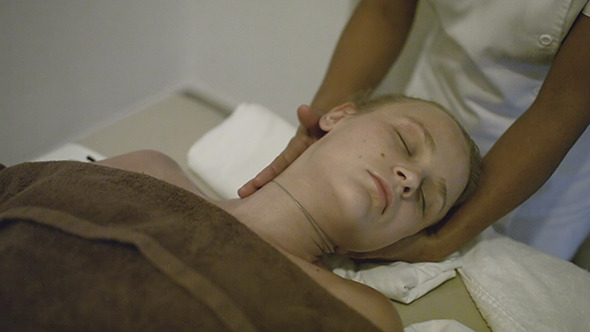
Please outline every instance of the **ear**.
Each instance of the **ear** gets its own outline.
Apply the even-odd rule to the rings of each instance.
[[[343,104],[334,108],[320,118],[319,125],[322,130],[328,133],[340,120],[354,116],[358,113],[357,112],[355,105],[349,102],[344,104]]]

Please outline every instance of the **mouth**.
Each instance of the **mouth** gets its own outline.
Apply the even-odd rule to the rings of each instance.
[[[377,193],[383,206],[382,214],[384,214],[391,204],[393,200],[393,194],[392,190],[391,185],[384,180],[384,179],[370,171],[367,171],[372,178],[375,184],[377,191]]]

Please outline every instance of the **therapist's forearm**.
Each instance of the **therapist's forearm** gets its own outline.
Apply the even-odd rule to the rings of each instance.
[[[397,58],[405,42],[413,21],[417,1],[405,0],[392,1],[388,0],[370,0],[361,2],[351,17],[340,38],[333,55],[326,75],[311,105],[314,110],[323,114],[346,100],[351,95],[358,92],[373,89],[379,84]]]
[[[451,215],[444,226],[438,231],[437,236],[441,254],[447,254],[456,250],[487,227],[522,203],[541,187],[551,175],[571,148],[586,129],[590,122],[590,45],[590,17],[580,16],[557,55],[554,63],[536,101],[506,132],[496,143],[484,158],[484,166],[481,181],[474,195]]]
[[[520,118],[502,137],[484,158],[484,165],[481,181],[475,194],[449,217],[446,223],[438,233],[439,241],[450,248],[443,250],[446,254],[452,253],[496,221],[524,202],[544,184],[558,166],[576,140],[585,129],[557,122],[551,123],[538,123],[534,118],[534,112]],[[561,125],[565,126],[572,130],[565,135],[560,135],[556,127]]]

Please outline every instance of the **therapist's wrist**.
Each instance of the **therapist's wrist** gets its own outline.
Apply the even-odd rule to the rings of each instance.
[[[334,90],[321,88],[320,89],[313,99],[310,105],[311,109],[321,116],[327,113],[334,108],[343,104],[349,101],[352,93],[349,95],[340,93],[336,94],[324,91]],[[337,91],[341,91],[344,89],[337,89]]]

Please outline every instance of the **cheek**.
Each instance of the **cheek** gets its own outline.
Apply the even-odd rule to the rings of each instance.
[[[340,180],[331,184],[333,196],[329,203],[324,203],[333,206],[332,213],[329,217],[334,221],[330,229],[330,235],[334,237],[338,245],[348,248],[359,248],[361,244],[366,243],[367,233],[376,227],[371,222],[373,202],[365,189],[357,179],[350,177],[344,180]]]
[[[394,219],[392,228],[395,233],[395,238],[401,239],[414,234],[419,231],[423,228],[424,222],[419,214],[416,210],[416,206],[414,203],[406,202],[401,202],[398,209]]]
[[[370,216],[372,204],[372,200],[368,192],[361,182],[361,179],[357,179],[353,175],[343,174],[350,177],[343,181],[347,181],[347,185],[343,185],[336,191],[337,195],[339,209],[342,216],[342,220],[346,220],[353,228],[358,227],[360,222],[367,220]]]
[[[343,139],[348,141],[350,143],[349,147],[353,147],[359,151],[370,151],[378,154],[382,153],[385,154],[387,148],[393,144],[393,138],[389,129],[382,126],[374,126],[370,127],[366,127],[361,130],[357,130],[353,129],[346,133],[346,135]]]

